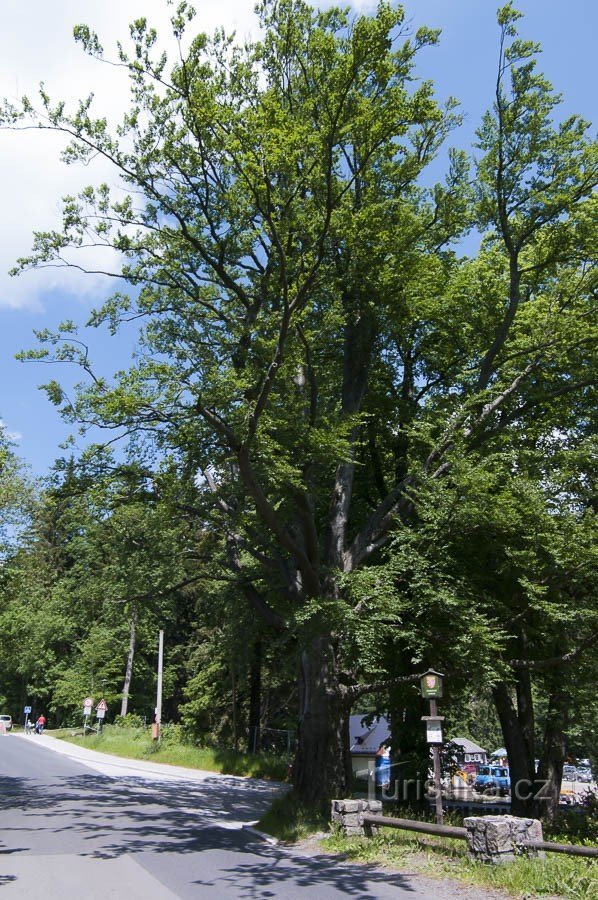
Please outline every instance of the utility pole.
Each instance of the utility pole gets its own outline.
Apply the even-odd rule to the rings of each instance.
[[[155,714],[155,727],[152,736],[155,740],[160,740],[160,729],[162,713],[162,687],[163,665],[163,647],[164,631],[160,629],[159,634],[158,671],[157,682],[157,696]]]

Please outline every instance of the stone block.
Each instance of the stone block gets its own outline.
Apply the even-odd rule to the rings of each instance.
[[[341,800],[332,800],[331,811],[331,820],[345,835],[371,835],[378,832],[377,826],[364,823],[364,812],[370,812],[377,815],[382,814],[382,802],[377,800],[368,801],[362,800]]]
[[[507,815],[503,816],[467,817],[464,821],[467,832],[467,844],[470,858],[477,859],[494,864],[508,861],[523,853],[543,858],[544,854],[532,849],[526,850],[523,845],[529,841],[542,841],[542,830],[541,823],[537,820],[520,818]]]

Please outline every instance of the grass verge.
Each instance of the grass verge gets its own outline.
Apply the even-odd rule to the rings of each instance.
[[[275,799],[269,809],[258,823],[258,828],[282,841],[292,843],[306,839],[316,833],[328,830],[329,826],[328,818],[323,812],[302,806],[291,791]]]
[[[575,900],[598,900],[598,867],[594,861],[547,854],[545,860],[521,859],[498,866],[489,866],[468,859],[463,841],[426,837],[410,832],[392,829],[385,831],[371,838],[348,838],[334,833],[322,841],[322,849],[341,854],[345,858],[353,861],[415,871],[433,878],[451,878],[471,885],[502,890],[517,898],[532,898],[546,896],[571,898]]]
[[[226,774],[285,781],[287,777],[287,765],[285,761],[268,755],[250,754],[212,748],[203,748],[183,742],[170,742],[165,728],[165,739],[158,744],[152,740],[148,729],[113,726],[106,726],[100,734],[89,734],[84,737],[67,729],[51,732],[53,736],[89,749],[125,758],[143,760]]]

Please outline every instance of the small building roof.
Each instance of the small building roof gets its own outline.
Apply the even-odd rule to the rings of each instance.
[[[465,753],[470,753],[487,754],[486,750],[467,738],[461,737],[455,737],[450,739],[452,743],[462,748]]]
[[[368,727],[363,722],[370,717],[366,714],[350,715],[349,729],[350,733],[350,753],[354,755],[375,755],[381,744],[390,738],[390,726],[388,720],[383,716],[376,717]]]

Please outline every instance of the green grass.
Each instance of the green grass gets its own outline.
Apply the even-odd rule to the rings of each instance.
[[[330,834],[321,841],[321,848],[353,861],[418,872],[431,878],[450,878],[471,885],[502,890],[516,898],[566,897],[570,900],[598,900],[598,864],[594,861],[547,854],[545,861],[522,859],[499,866],[488,866],[467,859],[464,842],[425,836],[406,831],[386,829],[372,838],[347,838],[337,833]],[[273,757],[200,747],[169,739],[167,729],[160,745],[152,741],[147,729],[113,726],[106,726],[101,735],[73,736],[72,731],[51,732],[55,736],[87,748],[127,758],[145,760],[229,774],[284,780],[287,776],[286,762]],[[259,823],[259,828],[285,842],[302,841],[329,828],[325,813],[302,807],[290,792],[276,799]],[[576,836],[579,843],[589,843],[586,833]],[[575,838],[570,834],[562,840]]]
[[[471,885],[475,884],[488,888],[501,889],[516,898],[534,898],[548,895],[583,900],[598,900],[598,867],[594,861],[547,854],[545,860],[521,859],[498,866],[490,866],[467,859],[464,842],[460,841],[420,836],[410,831],[386,830],[371,838],[347,838],[338,834],[332,834],[322,842],[323,849],[342,854],[344,858],[363,863],[382,865],[393,868],[414,870],[433,878],[451,878]]]
[[[219,773],[284,781],[287,777],[287,765],[285,761],[268,755],[242,753],[231,750],[198,747],[190,743],[172,742],[167,737],[168,733],[165,728],[165,739],[158,744],[152,740],[148,730],[141,728],[125,728],[117,726],[106,726],[101,734],[87,734],[84,738],[80,732],[73,734],[72,730],[66,729],[52,732],[53,736],[92,750],[106,753],[125,758],[150,761]]]
[[[314,834],[328,829],[329,825],[328,818],[323,812],[305,807],[299,804],[292,791],[275,799],[269,809],[259,822],[257,827],[284,842],[296,842],[307,838]]]
[[[472,885],[503,891],[507,895],[518,898],[564,897],[573,900],[598,900],[598,864],[593,860],[578,859],[549,853],[544,861],[523,858],[498,866],[490,866],[467,859],[465,841],[420,835],[409,831],[385,829],[372,838],[347,838],[334,831],[319,841],[323,851],[339,854],[351,861],[385,866],[393,869],[415,871],[432,878],[446,878]],[[294,842],[304,840],[329,828],[327,816],[300,806],[291,792],[275,800],[270,809],[262,818],[258,827],[284,841]],[[459,814],[453,814],[451,824],[462,824]],[[578,843],[590,843],[585,838]]]

